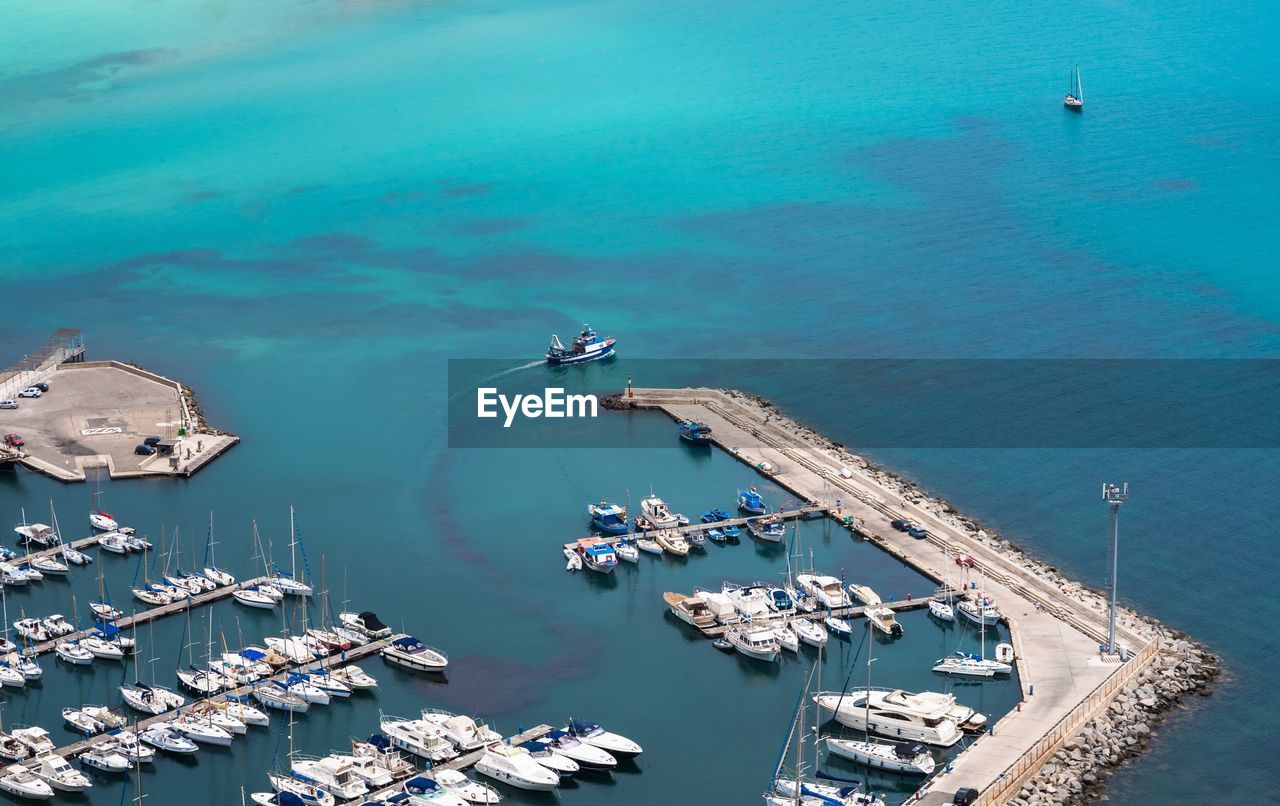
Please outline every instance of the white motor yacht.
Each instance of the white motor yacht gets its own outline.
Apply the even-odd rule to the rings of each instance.
[[[20,798],[28,800],[48,800],[54,798],[54,791],[50,785],[23,766],[15,764],[4,769],[3,774],[0,778],[0,790]]]
[[[857,730],[866,730],[895,739],[918,741],[943,747],[955,745],[962,736],[960,729],[962,715],[972,717],[973,711],[957,705],[952,695],[930,692],[910,693],[897,689],[873,689],[854,689],[843,694],[836,692],[825,692],[815,695],[814,700],[824,713],[831,714],[841,724]]]
[[[14,531],[19,537],[19,541],[29,546],[33,544],[43,548],[47,548],[58,544],[60,539],[56,531],[48,525],[39,523],[32,524],[15,527]]]
[[[640,507],[644,518],[652,528],[657,529],[675,528],[681,525],[681,516],[672,512],[664,501],[653,495],[651,495],[640,502]]]
[[[482,723],[464,715],[456,715],[449,712],[433,709],[424,709],[421,713],[421,720],[437,725],[446,737],[460,753],[466,753],[503,740],[503,736]]]
[[[281,793],[289,793],[296,796],[299,801],[306,806],[334,806],[336,800],[334,795],[316,784],[298,779],[278,772],[268,773],[268,778],[274,789]],[[285,798],[279,798],[268,802],[281,804],[281,806],[292,806],[293,802]]]
[[[31,618],[24,618],[13,622],[13,628],[17,631],[19,635],[33,642],[40,643],[49,640],[52,636],[44,626],[39,619]]]
[[[105,741],[93,746],[81,753],[78,757],[82,765],[86,765],[101,771],[115,773],[129,771],[134,766],[132,761],[119,751],[118,745],[113,741]]]
[[[853,598],[856,599],[864,605],[877,605],[882,604],[881,598],[873,589],[868,586],[859,584],[848,584],[847,589]]]
[[[883,604],[867,606],[864,610],[864,615],[877,630],[886,635],[896,637],[903,635],[903,626],[897,622],[894,611]]]
[[[339,798],[347,800],[359,798],[368,792],[368,784],[354,770],[353,765],[343,759],[331,757],[320,758],[297,756],[291,761],[291,770],[295,778],[314,784]]]
[[[448,769],[442,769],[434,773],[435,781],[447,790],[471,804],[496,804],[501,800],[501,796],[494,788],[471,779],[459,771]]]
[[[433,672],[443,671],[448,666],[448,657],[441,651],[427,646],[414,637],[405,635],[397,638],[381,650],[381,654],[388,662],[415,670]]]
[[[502,744],[485,749],[484,754],[474,767],[477,772],[517,788],[538,791],[550,791],[559,785],[559,776],[530,757],[529,752],[523,748]]]
[[[804,573],[796,575],[796,581],[801,590],[817,599],[822,606],[830,609],[834,609],[852,606],[852,600],[844,589],[839,579],[831,576]]]
[[[55,653],[56,657],[72,665],[91,665],[95,655],[77,641],[62,639],[55,643]]]
[[[16,726],[11,733],[12,737],[26,745],[31,750],[31,755],[37,757],[55,751],[56,747],[46,730],[38,726]]]
[[[131,550],[127,536],[114,531],[99,536],[98,545],[102,550],[119,555],[126,554]]]
[[[358,613],[344,612],[339,614],[339,621],[347,627],[363,634],[371,640],[375,640],[391,636],[392,632],[391,628],[385,624],[371,610]]]
[[[192,754],[198,750],[198,746],[191,740],[162,723],[148,727],[138,734],[138,740],[159,750],[176,754]]]
[[[156,753],[155,749],[141,742],[136,729],[119,729],[108,732],[116,746],[118,752],[134,763],[154,763]]]
[[[410,804],[430,804],[434,806],[466,806],[467,801],[445,788],[436,780],[422,776],[417,776],[404,783],[403,792],[408,795]]]
[[[67,725],[77,732],[86,735],[92,735],[103,731],[107,728],[105,724],[79,709],[67,707],[62,709],[62,715]]]
[[[57,637],[68,635],[75,632],[76,628],[72,624],[67,621],[63,615],[55,613],[41,620],[41,624],[50,635]]]
[[[561,730],[554,730],[547,733],[541,741],[550,746],[553,752],[571,759],[584,769],[596,771],[610,770],[617,766],[617,759],[606,750],[584,742],[570,732]]]
[[[528,751],[532,759],[561,778],[571,777],[580,771],[579,765],[574,761],[566,756],[556,753],[550,745],[540,741],[529,741],[520,746]]]
[[[771,614],[771,600],[767,588],[759,585],[743,586],[727,582],[722,584],[722,593],[729,597],[740,617],[744,620],[767,617]]]
[[[62,757],[54,753],[50,753],[38,758],[37,763],[32,771],[52,787],[57,790],[68,792],[79,792],[84,791],[92,787],[92,782],[82,773],[74,768]]]
[[[378,763],[378,758],[365,755],[331,753],[328,758],[350,765],[353,773],[363,780],[368,788],[376,790],[387,786],[393,782],[395,777],[390,770]]]
[[[380,720],[380,731],[394,747],[434,763],[450,759],[457,755],[454,745],[448,739],[438,725],[420,719],[410,720],[400,717],[381,715]]]
[[[194,714],[185,714],[171,720],[168,724],[171,729],[198,744],[206,744],[225,747],[230,746],[233,740],[233,734],[213,723],[213,721]]]
[[[598,723],[580,719],[571,719],[564,729],[586,743],[607,751],[614,756],[629,758],[637,756],[643,752],[642,747],[634,741],[620,734],[604,730]]]
[[[942,673],[960,676],[988,678],[998,674],[1010,674],[1012,670],[1012,665],[993,659],[988,659],[975,655],[958,652],[953,655],[939,659],[932,668],[932,671]]]
[[[365,690],[376,688],[378,684],[377,680],[358,666],[352,664],[330,670],[329,675],[354,690]]]
[[[807,618],[796,618],[789,624],[800,641],[811,646],[818,647],[825,646],[828,640],[828,632],[820,625]]]
[[[776,634],[772,629],[731,627],[724,635],[736,650],[747,657],[768,662],[776,661],[780,652],[780,645]]]

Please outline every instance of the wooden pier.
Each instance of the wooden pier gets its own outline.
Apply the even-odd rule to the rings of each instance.
[[[291,673],[306,673],[323,668],[340,668],[375,654],[401,635],[396,635],[347,650],[336,656],[332,655],[303,664],[288,667],[251,685],[243,685],[229,691],[192,701],[180,709],[175,709],[139,720],[129,728],[140,732],[153,725],[173,720],[180,712],[186,711],[200,703],[215,703],[226,702],[230,697],[247,695],[254,685],[273,680],[282,681]],[[59,748],[54,752],[65,757],[75,756],[110,738],[109,733],[101,733]],[[261,706],[268,713],[277,713],[272,709]],[[122,705],[121,710],[128,710],[128,705]]]
[[[1123,683],[1142,671],[1157,654],[1152,640],[1121,624],[1117,637],[1131,653],[1127,663],[1106,663],[1099,655],[1099,645],[1107,640],[1106,614],[1088,607],[1017,561],[974,537],[928,506],[929,501],[908,501],[872,473],[804,434],[744,394],[709,388],[663,389],[629,389],[618,401],[625,408],[661,410],[675,420],[697,419],[710,425],[712,441],[749,467],[771,466],[768,478],[802,500],[821,503],[837,520],[851,519],[857,533],[937,582],[957,577],[956,557],[968,554],[974,572],[983,576],[986,594],[996,601],[1009,626],[1017,650],[1016,664],[1024,695],[1019,707],[1003,716],[943,771],[929,779],[909,803],[947,804],[958,787],[972,787],[981,791],[976,806],[990,806],[1007,801],[1078,728],[1106,707]],[[914,539],[892,528],[889,521],[901,518],[922,524],[929,533],[925,539]]]

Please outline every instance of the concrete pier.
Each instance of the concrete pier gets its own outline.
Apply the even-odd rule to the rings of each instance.
[[[839,518],[853,517],[859,533],[934,580],[958,579],[957,555],[967,555],[984,580],[985,590],[1005,616],[1012,634],[1025,698],[1019,707],[999,720],[954,761],[950,770],[930,779],[915,796],[916,802],[943,805],[959,787],[974,787],[981,792],[978,804],[995,804],[1007,801],[1072,734],[1109,704],[1111,697],[1149,664],[1156,654],[1156,644],[1126,628],[1117,637],[1131,654],[1124,664],[1098,654],[1107,634],[1106,618],[1080,604],[1055,587],[926,509],[901,498],[863,470],[779,424],[777,415],[741,394],[706,388],[690,389],[633,389],[619,401],[625,407],[659,409],[676,420],[697,419],[711,426],[713,442],[750,467],[770,466],[769,478],[805,501],[819,502]],[[927,539],[915,539],[889,526],[895,518],[911,519],[929,529]]]

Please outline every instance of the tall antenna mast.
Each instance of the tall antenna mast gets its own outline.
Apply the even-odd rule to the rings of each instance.
[[[1109,506],[1111,531],[1110,544],[1111,562],[1109,592],[1110,607],[1108,641],[1106,648],[1107,654],[1117,654],[1119,650],[1116,641],[1117,599],[1118,543],[1118,524],[1120,507],[1128,501],[1128,486],[1126,482],[1121,485],[1102,483],[1102,496],[1105,503]]]

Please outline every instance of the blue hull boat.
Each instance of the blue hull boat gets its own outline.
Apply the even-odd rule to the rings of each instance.
[[[607,358],[614,354],[616,338],[602,338],[588,326],[584,325],[584,330],[574,339],[568,348],[562,343],[557,335],[553,335],[546,356],[547,363],[553,366],[579,363]]]
[[[751,487],[748,491],[738,491],[738,509],[743,512],[749,515],[765,515],[769,510],[755,487]]]
[[[626,509],[617,505],[603,501],[597,504],[589,504],[587,510],[591,518],[593,527],[608,534],[625,534],[628,530]]]
[[[702,522],[707,524],[716,523],[722,521],[729,520],[730,517],[728,513],[722,509],[716,509],[700,513],[700,518]]]
[[[729,525],[722,527],[722,529],[726,540],[737,541],[741,535],[741,530],[737,526]]]
[[[678,426],[678,434],[681,439],[694,445],[710,445],[712,429],[703,422],[690,420],[682,420]]]

